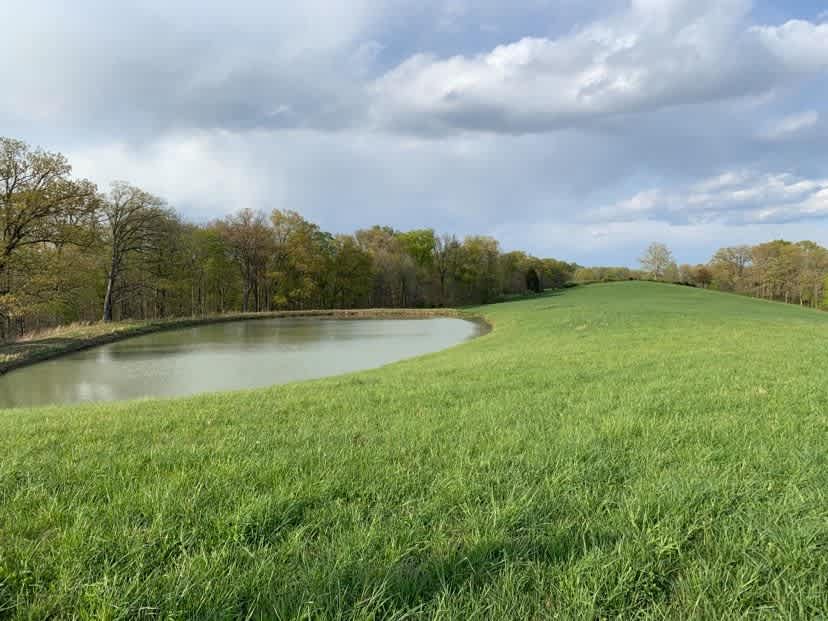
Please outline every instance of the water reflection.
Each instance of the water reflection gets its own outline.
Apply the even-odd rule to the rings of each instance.
[[[168,397],[270,385],[333,375],[380,366],[394,361],[443,349],[477,335],[479,326],[462,320],[443,318],[423,320],[337,320],[297,318],[249,321],[210,325],[143,336],[81,352],[12,372],[0,378],[0,407],[21,407],[57,403],[122,400],[144,397]]]

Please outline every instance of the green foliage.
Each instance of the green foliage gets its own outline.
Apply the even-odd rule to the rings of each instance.
[[[828,309],[828,275],[826,275],[823,281],[823,294],[822,309]]]
[[[576,265],[553,259],[545,259],[541,261],[541,266],[540,270],[542,286],[546,289],[558,289],[563,288],[566,284],[572,280],[577,268]]]
[[[413,258],[416,265],[423,270],[430,270],[433,266],[433,256],[436,244],[436,238],[434,230],[430,229],[421,229],[397,234],[400,240],[404,251]]]
[[[0,614],[22,618],[521,618],[820,618],[828,607],[828,503],[826,368],[821,361],[828,332],[828,315],[709,291],[649,283],[621,283],[586,287],[481,309],[496,327],[491,334],[454,349],[368,372],[272,389],[185,399],[0,413]]]
[[[575,266],[573,270],[573,280],[578,283],[599,282],[612,282],[644,279],[647,275],[641,272],[624,267],[579,267]]]
[[[360,247],[353,236],[338,236],[335,240],[334,259],[332,265],[332,278],[331,282],[332,296],[332,305],[342,308],[358,308],[364,305],[371,288],[373,265],[371,255]]]
[[[530,267],[526,273],[526,286],[528,290],[532,292],[539,293],[542,291],[542,287],[540,278],[537,272],[534,267]]]
[[[467,298],[477,303],[486,304],[497,300],[499,293],[499,286],[502,276],[498,262],[500,251],[498,242],[494,238],[483,236],[469,236],[464,239],[459,254],[458,279],[465,289]]]
[[[427,228],[401,232],[386,226],[376,226],[337,238],[293,210],[274,210],[270,216],[245,208],[218,221],[199,226],[185,221],[159,198],[125,182],[115,182],[107,194],[99,194],[91,183],[71,179],[71,167],[63,155],[30,148],[20,141],[0,138],[0,241],[0,342],[15,339],[22,332],[57,326],[71,321],[114,320],[199,316],[231,312],[265,312],[273,310],[351,307],[431,307],[491,302],[528,292],[526,276],[531,268],[539,275],[541,287],[563,287],[574,269],[551,259],[541,260],[520,252],[502,254],[495,239],[471,236],[462,243]]]
[[[713,286],[718,289],[819,308],[824,296],[826,275],[828,271],[828,250],[810,240],[794,243],[783,240],[775,240],[754,246],[741,246],[719,249],[709,264]]]

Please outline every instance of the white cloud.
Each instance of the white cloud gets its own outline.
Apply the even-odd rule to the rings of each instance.
[[[562,222],[574,219],[573,198],[593,189],[596,174],[610,180],[622,174],[617,168],[631,164],[623,158],[624,144],[609,145],[593,138],[563,133],[551,141],[544,136],[456,135],[440,140],[351,130],[332,133],[309,129],[291,130],[234,132],[220,131],[176,132],[142,145],[117,142],[65,150],[78,175],[88,177],[104,188],[114,179],[125,178],[165,198],[189,217],[201,220],[218,217],[246,206],[267,211],[276,208],[296,209],[331,232],[347,232],[363,226],[386,224],[403,229],[430,226],[446,232],[491,234],[506,223],[515,222],[525,227],[528,222],[553,215]],[[550,251],[537,246],[538,253]],[[514,240],[515,247],[527,247]]]
[[[269,203],[280,207],[286,183],[278,169],[269,171],[269,175],[262,175],[261,165],[249,150],[248,145],[237,136],[224,132],[211,133],[201,132],[193,134],[171,134],[156,142],[136,148],[123,143],[116,143],[79,149],[68,154],[74,173],[80,177],[88,178],[98,183],[101,190],[106,190],[112,181],[128,177],[129,181],[166,199],[175,208],[187,207],[189,215],[205,219],[222,215],[244,207],[262,208]]]
[[[815,128],[820,123],[820,114],[814,110],[801,113],[785,117],[773,123],[762,132],[762,137],[771,140],[783,140],[802,135]]]
[[[780,223],[818,218],[828,218],[828,179],[806,179],[787,173],[766,173],[745,170],[731,171],[686,187],[675,190],[654,189],[592,211],[588,216],[589,220],[620,222],[648,220],[672,223],[701,224],[713,222],[724,222],[732,225],[750,223]]]
[[[792,20],[780,26],[774,27],[765,26],[752,28],[750,32],[756,35],[761,43],[763,48],[770,53],[770,58],[780,63],[781,67],[794,74],[828,70],[828,24],[816,24],[801,20]]]
[[[467,0],[355,0],[348,2],[318,0],[275,6],[253,0],[232,3],[164,2],[157,0],[115,6],[102,0],[80,0],[73,9],[9,0],[16,26],[0,39],[0,78],[13,97],[0,98],[0,120],[38,125],[53,124],[144,134],[158,130],[311,128],[329,131],[356,128],[436,134],[462,130],[502,133],[540,133],[562,128],[591,126],[622,115],[656,111],[664,108],[766,94],[794,79],[828,69],[828,25],[795,20],[776,26],[751,26],[749,0],[630,0],[623,10],[556,37],[526,37],[477,55],[439,56],[426,52],[414,54],[381,76],[376,74],[394,47],[385,37],[402,30],[407,16],[421,11],[430,17],[433,30],[473,23],[492,13],[495,2],[472,3]],[[554,7],[569,7],[573,0],[556,0]],[[517,6],[544,4],[522,0]],[[556,12],[546,8],[551,23]]]
[[[757,26],[750,0],[353,0],[312,0],[302,3],[164,1],[52,0],[4,0],[3,15],[14,15],[14,26],[0,38],[0,79],[8,96],[0,98],[0,132],[67,153],[78,173],[106,186],[112,179],[126,179],[164,197],[189,217],[208,220],[243,207],[296,209],[332,232],[380,223],[403,228],[430,226],[447,232],[495,234],[509,247],[586,262],[631,262],[652,238],[698,247],[707,235],[723,245],[739,239],[742,229],[771,237],[798,218],[806,231],[823,212],[825,112],[815,104],[825,96],[826,25],[799,21]],[[759,171],[798,171],[799,177]],[[779,110],[804,112],[780,118]]]
[[[427,54],[414,55],[378,80],[374,85],[376,122],[426,132],[477,130],[522,133],[585,125],[602,118],[682,104],[706,102],[766,93],[794,77],[828,69],[828,26],[793,20],[780,26],[750,27],[747,21],[750,5],[743,0],[634,0],[628,10],[559,39],[525,38],[478,55],[440,58]]]

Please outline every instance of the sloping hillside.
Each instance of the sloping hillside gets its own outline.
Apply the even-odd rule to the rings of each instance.
[[[595,285],[478,310],[494,324],[494,332],[457,348],[370,372],[260,391],[157,402],[0,412],[0,614],[39,617],[73,614],[112,618],[225,616],[402,618],[407,615],[486,618],[631,616],[642,609],[650,616],[717,618],[753,614],[808,618],[828,611],[828,314],[700,290],[647,283]]]

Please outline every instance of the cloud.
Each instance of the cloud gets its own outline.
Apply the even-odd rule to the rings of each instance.
[[[781,119],[773,123],[762,132],[762,137],[774,141],[789,139],[805,135],[809,132],[814,130],[820,123],[820,114],[814,110],[788,116]]]
[[[137,147],[121,142],[117,142],[79,149],[68,154],[76,175],[94,180],[104,192],[112,180],[121,179],[128,170],[130,181],[166,199],[173,207],[186,210],[188,216],[201,220],[207,220],[244,207],[261,208],[270,203],[278,204],[284,183],[277,171],[272,171],[269,176],[262,175],[257,160],[249,150],[246,143],[225,132],[217,133],[200,132],[192,134],[179,134],[169,135],[154,143]]]
[[[330,231],[343,232],[379,223],[405,228],[429,226],[462,234],[471,232],[488,233],[511,219],[526,220],[553,211],[564,219],[572,197],[592,186],[595,171],[601,169],[607,177],[623,174],[613,168],[622,161],[620,147],[606,147],[601,158],[595,156],[596,141],[571,134],[557,137],[555,146],[539,136],[507,137],[492,135],[458,135],[442,141],[352,130],[333,133],[309,129],[233,132],[220,130],[176,132],[144,145],[117,142],[72,149],[67,153],[77,175],[90,178],[104,188],[111,180],[125,177],[162,197],[194,219],[205,220],[245,207],[268,211],[274,208],[298,209]],[[550,166],[562,179],[551,188],[547,176]]]
[[[277,5],[250,0],[228,3],[174,2],[109,3],[102,0],[82,0],[69,6],[8,0],[12,6],[4,6],[3,13],[15,16],[14,25],[0,39],[0,69],[5,91],[15,95],[0,99],[0,118],[9,123],[63,126],[68,123],[106,134],[116,132],[140,138],[162,131],[193,129],[239,129],[313,126],[333,130],[349,125],[360,109],[360,91],[354,88],[374,59],[369,33],[388,15],[380,0],[354,0],[344,4],[317,0]]]
[[[495,234],[505,246],[590,263],[632,262],[649,240],[662,239],[692,255],[707,243],[724,245],[750,231],[754,242],[786,230],[828,235],[812,223],[823,214],[820,180],[828,176],[824,160],[826,24],[783,19],[765,25],[748,0],[541,0],[309,0],[303,3],[268,3],[252,0],[229,3],[80,0],[76,2],[7,0],[2,10],[15,21],[0,40],[0,76],[7,96],[0,98],[0,132],[67,153],[77,172],[106,187],[112,179],[126,179],[160,195],[191,218],[204,221],[244,207],[296,209],[328,230],[341,233],[380,222],[403,229],[430,226],[446,232]]]
[[[377,123],[404,130],[439,134],[456,130],[519,133],[543,132],[568,127],[588,127],[603,119],[679,105],[711,102],[766,93],[796,78],[828,69],[828,26],[793,20],[779,26],[750,27],[748,23],[749,4],[741,0],[634,0],[628,10],[558,39],[528,37],[475,56],[438,58],[430,54],[416,54],[377,80],[374,86],[374,115]]]
[[[806,179],[787,173],[762,173],[755,171],[744,170],[727,172],[678,190],[652,189],[637,193],[632,197],[592,211],[587,218],[595,221],[626,222],[647,220],[681,224],[702,224],[712,222],[720,222],[731,225],[746,224],[774,224],[828,218],[828,179]]]
[[[249,0],[232,3],[160,2],[113,5],[102,0],[81,0],[72,10],[10,0],[16,24],[0,41],[0,73],[11,96],[0,102],[0,117],[30,125],[72,123],[101,132],[123,131],[140,137],[154,132],[187,129],[255,130],[308,128],[331,132],[355,128],[439,135],[454,131],[530,133],[589,126],[623,115],[650,112],[667,107],[758,95],[828,68],[828,25],[795,20],[776,26],[751,26],[748,0],[631,0],[624,9],[557,37],[529,36],[478,54],[441,57],[427,51],[413,54],[386,72],[381,69],[395,53],[387,38],[402,42],[406,16],[427,12],[436,31],[465,27],[497,12],[485,1],[478,7],[464,0],[355,0],[347,3],[322,0],[276,5]],[[570,0],[558,0],[559,10],[569,10]]]
[[[801,20],[791,20],[780,26],[776,27],[764,26],[751,28],[750,33],[756,36],[761,44],[761,48],[767,51],[770,59],[774,61],[776,70],[783,69],[792,75],[828,70],[828,24],[816,24]]]

